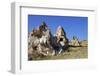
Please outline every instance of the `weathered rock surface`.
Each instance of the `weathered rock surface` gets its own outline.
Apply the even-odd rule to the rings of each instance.
[[[52,40],[52,35],[50,30],[44,22],[38,27],[40,28],[34,29],[33,30],[29,35],[28,38],[28,56],[30,56],[29,59],[32,59],[30,58],[37,56],[35,57],[40,56],[42,56],[40,55],[45,56],[54,55],[55,53],[54,49],[51,44],[51,43],[53,39]]]
[[[56,36],[53,36],[51,33],[51,31],[48,27],[44,21],[37,29],[33,29],[33,31],[29,33],[28,38],[28,54],[30,61],[33,57],[44,56],[49,56],[57,54],[59,54],[64,51],[64,50],[68,48],[68,39],[66,38],[66,34],[64,30],[61,26],[58,27],[56,32]]]
[[[66,34],[64,30],[60,25],[57,29],[56,34],[58,46],[60,49],[59,50],[59,54],[63,51],[68,48],[68,39],[66,38]]]
[[[80,42],[79,42],[77,37],[73,36],[73,38],[70,43],[71,46],[80,46]]]

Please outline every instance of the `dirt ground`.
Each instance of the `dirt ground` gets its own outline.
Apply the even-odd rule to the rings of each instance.
[[[60,55],[52,56],[43,57],[33,58],[33,60],[52,60],[65,59],[79,59],[88,58],[88,48],[86,47],[69,47],[69,53],[67,50],[61,54]]]

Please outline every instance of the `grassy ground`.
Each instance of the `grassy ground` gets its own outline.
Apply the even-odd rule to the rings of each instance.
[[[33,60],[50,60],[63,59],[77,59],[88,58],[88,50],[87,49],[89,48],[85,47],[69,47],[69,52],[65,51],[65,52],[59,55],[54,56],[50,56],[44,57],[33,58]]]

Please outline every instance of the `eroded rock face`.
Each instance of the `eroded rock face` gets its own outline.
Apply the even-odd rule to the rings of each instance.
[[[73,36],[73,40],[72,38],[70,45],[73,46],[80,46],[80,42],[79,42],[77,37]]]
[[[60,25],[57,29],[56,34],[58,46],[60,49],[59,48],[59,53],[60,53],[64,50],[68,48],[68,39],[66,38],[66,34],[64,30]]]
[[[34,57],[35,56],[41,55],[44,56],[54,55],[55,53],[54,49],[51,44],[52,40],[53,40],[51,32],[45,23],[44,22],[38,27],[40,28],[34,29],[33,30],[29,35],[28,38],[28,53],[30,57],[28,58],[31,59],[33,54]],[[38,55],[35,55],[36,54]]]
[[[37,29],[33,29],[33,31],[29,33],[28,38],[28,56],[30,57],[28,57],[30,61],[32,58],[42,57],[40,56],[44,57],[45,56],[50,56],[54,55],[59,54],[68,49],[68,39],[66,38],[66,34],[63,28],[60,26],[57,28],[56,34],[54,37],[51,33],[51,31],[45,23],[43,22]]]

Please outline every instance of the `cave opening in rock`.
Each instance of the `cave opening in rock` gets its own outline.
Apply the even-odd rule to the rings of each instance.
[[[62,39],[61,37],[59,41],[63,41],[63,37]]]

